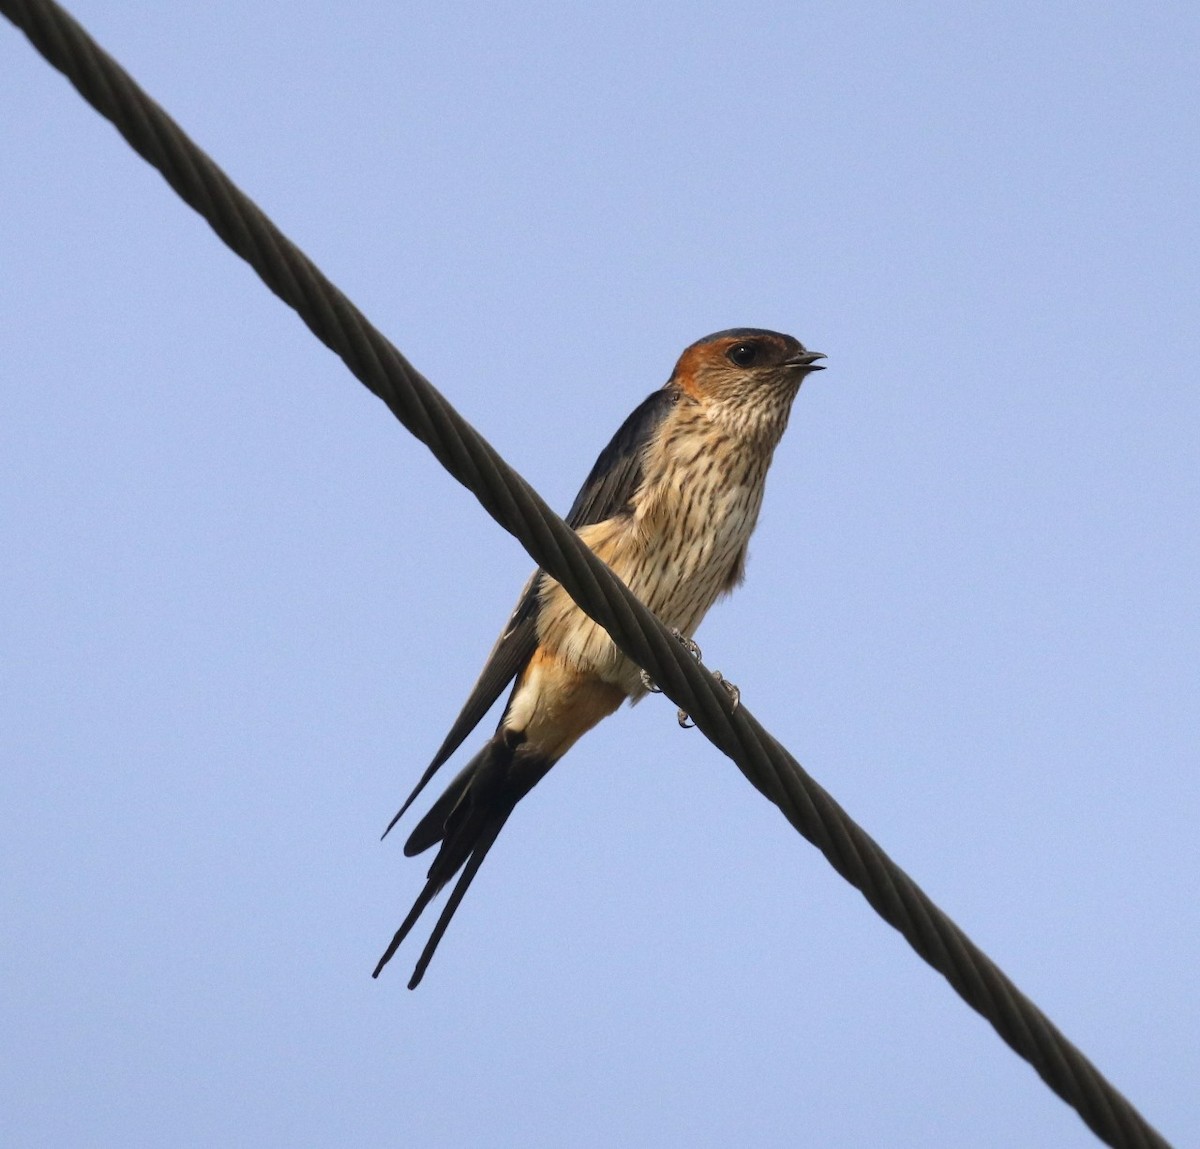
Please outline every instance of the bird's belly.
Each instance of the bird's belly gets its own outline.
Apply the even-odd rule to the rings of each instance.
[[[646,516],[625,516],[579,530],[580,536],[605,561],[637,597],[667,625],[690,637],[716,599],[737,581],[743,553],[756,522],[762,495],[761,482],[706,489],[699,487],[668,493]],[[636,697],[644,693],[637,667],[622,655],[602,628],[582,613],[557,583],[550,583],[543,593],[539,622],[540,641],[569,663]]]

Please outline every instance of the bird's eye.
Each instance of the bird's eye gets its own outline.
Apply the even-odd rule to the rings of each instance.
[[[758,349],[754,344],[746,343],[739,343],[730,348],[726,356],[736,366],[745,368],[754,364],[758,356]]]

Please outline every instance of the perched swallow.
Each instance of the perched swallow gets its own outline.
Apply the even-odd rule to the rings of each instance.
[[[785,334],[739,327],[708,336],[685,349],[668,382],[634,410],[598,458],[565,520],[662,623],[689,639],[715,600],[742,582],[748,541],[757,522],[768,468],[802,380],[824,358]],[[555,580],[538,570],[530,579],[459,716],[415,788],[384,833],[390,831],[441,766],[452,756],[511,681],[516,680],[495,734],[463,768],[412,831],[403,850],[410,857],[439,845],[422,891],[374,970],[376,978],[432,899],[462,870],[414,970],[408,988],[417,987],[460,901],[514,808],[581,736],[628,699],[636,702],[647,689],[638,667],[622,655],[603,628],[586,616]]]

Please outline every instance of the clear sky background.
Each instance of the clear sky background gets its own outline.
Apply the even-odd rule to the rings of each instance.
[[[1200,389],[1200,10],[1193,4],[978,4],[110,3],[77,0],[78,17],[552,503],[564,510],[605,440],[694,338],[733,324],[781,328],[829,355],[829,369],[805,383],[772,473],[746,584],[699,631],[707,664],[735,680],[756,715],[1173,1141],[1200,1143],[1200,734]],[[424,866],[378,835],[444,735],[529,570],[524,553],[6,23],[0,26],[0,915],[0,1141],[13,1146],[1089,1146],[1092,1135],[736,771],[660,698],[622,712],[581,743],[510,821],[417,993],[404,989],[420,938],[374,983],[368,973],[419,887]]]

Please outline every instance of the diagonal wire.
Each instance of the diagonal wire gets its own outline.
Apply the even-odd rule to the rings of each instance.
[[[172,187],[350,369],[523,546],[537,564],[558,580],[583,610],[607,629],[622,652],[647,671],[668,697],[691,716],[696,725],[872,905],[954,988],[1086,1123],[1104,1142],[1115,1147],[1167,1147],[1167,1143],[1107,1079],[881,849],[743,706],[735,710],[724,689],[590,551],[536,493],[277,228],[87,34],[61,7],[49,0],[0,0],[0,9]]]

